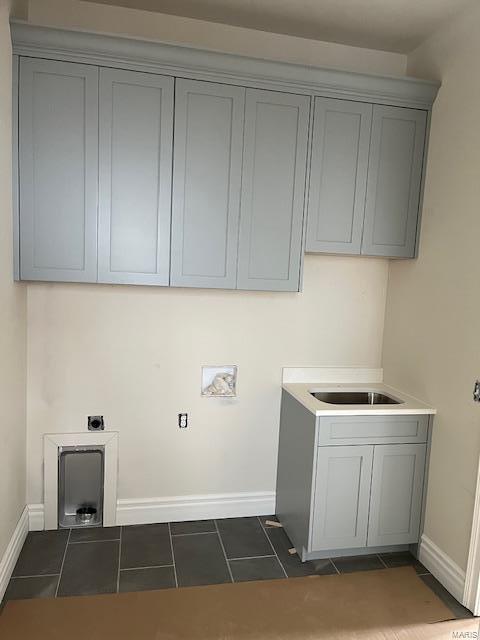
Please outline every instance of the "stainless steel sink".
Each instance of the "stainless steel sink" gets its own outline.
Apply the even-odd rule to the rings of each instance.
[[[336,391],[332,392],[327,391],[323,392],[310,392],[315,398],[323,402],[331,404],[354,405],[375,405],[396,404],[400,404],[403,402],[386,394],[370,391]]]

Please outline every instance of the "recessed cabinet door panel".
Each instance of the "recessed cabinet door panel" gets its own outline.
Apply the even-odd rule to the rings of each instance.
[[[397,257],[414,257],[420,198],[422,169],[425,143],[427,113],[421,110],[375,105],[373,111],[373,118],[362,250],[362,254]]]
[[[356,102],[323,98],[315,98],[315,107],[309,196],[306,251],[313,252],[359,254],[361,249],[372,113],[372,105]]]
[[[373,446],[348,446],[336,447],[318,447],[312,538],[310,551],[361,547],[366,545],[367,535],[369,497],[373,454]]]
[[[422,494],[425,469],[426,449],[426,444],[375,445],[372,479],[368,541],[368,546],[392,545],[413,543],[418,541],[422,502]]]
[[[242,145],[243,131],[245,88],[204,82],[176,79],[172,237],[171,284],[180,286],[236,288],[238,228],[240,200]]]
[[[243,167],[238,276],[238,288],[256,290],[298,291],[302,253],[302,236],[309,111],[310,98],[290,94],[248,89],[246,100],[245,133]]]
[[[98,68],[93,66],[45,60],[20,59],[19,116],[20,230],[21,279],[54,281],[95,282],[97,277],[96,246],[97,242],[98,94]]]
[[[169,285],[172,151],[174,78],[150,74],[120,70],[100,69],[99,221],[99,245],[98,280],[102,282]]]

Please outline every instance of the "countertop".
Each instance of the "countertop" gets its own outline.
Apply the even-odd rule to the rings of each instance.
[[[317,416],[390,415],[402,415],[435,414],[436,410],[423,402],[383,383],[318,383],[312,382],[302,383],[296,382],[294,383],[283,383],[282,388],[297,400],[312,413]],[[310,393],[316,391],[373,391],[388,394],[401,401],[401,404],[387,405],[338,405],[322,402],[313,397]]]

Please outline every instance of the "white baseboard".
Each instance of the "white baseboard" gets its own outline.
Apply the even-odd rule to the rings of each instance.
[[[441,583],[459,602],[463,604],[466,573],[445,553],[429,538],[423,533],[419,547],[419,553],[418,557],[420,561]]]
[[[40,531],[44,529],[44,504],[28,504],[28,513],[29,531]]]
[[[26,506],[22,513],[5,551],[0,561],[0,603],[3,597],[6,590],[12,573],[25,540],[29,529],[28,509]]]
[[[126,500],[118,500],[117,507],[117,524],[123,525],[203,519],[252,516],[273,514],[275,509],[275,494],[271,492],[257,492],[255,493],[214,494]]]
[[[116,521],[118,525],[144,524],[203,519],[252,516],[273,514],[275,510],[275,492],[255,492],[249,493],[215,494],[136,499],[122,499],[117,501]],[[44,530],[44,509],[43,504],[30,504],[28,510],[29,531]]]

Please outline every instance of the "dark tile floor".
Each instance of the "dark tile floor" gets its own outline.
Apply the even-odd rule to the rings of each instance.
[[[266,526],[266,519],[274,520],[275,516],[254,517],[103,528],[77,529],[29,533],[3,600],[42,597],[71,596],[146,590],[314,575],[325,575],[412,565],[426,585],[439,596],[458,618],[471,616],[470,612],[460,605],[426,569],[410,553],[396,553],[327,559],[302,563],[298,556],[289,554],[291,543],[282,528]]]

